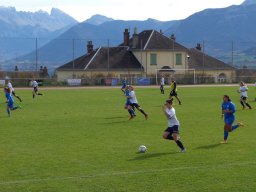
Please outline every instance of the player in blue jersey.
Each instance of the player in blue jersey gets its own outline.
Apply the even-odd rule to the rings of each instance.
[[[125,89],[127,85],[126,80],[127,79],[123,79],[122,81],[122,85],[121,90],[125,95]]]
[[[129,88],[129,85],[127,85],[125,89],[125,96],[126,98],[125,109],[127,109],[130,115],[130,116],[129,120],[134,119],[132,118],[136,117],[136,115],[133,108],[132,109],[132,104],[130,99],[131,95]]]
[[[233,103],[228,95],[224,95],[223,97],[222,110],[222,119],[224,116],[224,124],[225,122],[224,129],[224,140],[220,142],[223,144],[225,144],[227,143],[228,135],[229,137],[229,132],[231,132],[238,128],[239,126],[243,126],[243,124],[238,122],[236,125],[233,125],[233,124],[235,120],[235,116],[236,108],[234,103]]]
[[[14,110],[15,110],[22,107],[18,106],[14,106],[14,100],[12,96],[11,91],[8,87],[5,87],[4,89],[6,98],[7,100],[7,112],[9,117],[11,116],[11,112],[9,111]]]

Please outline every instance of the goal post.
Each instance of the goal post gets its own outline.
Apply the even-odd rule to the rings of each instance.
[[[192,71],[193,73],[193,84],[196,84],[196,70],[194,69],[155,69],[156,71],[156,85],[158,85],[158,73],[161,72],[167,71],[172,72],[176,73],[174,72],[178,71],[186,71],[184,72],[188,71]]]

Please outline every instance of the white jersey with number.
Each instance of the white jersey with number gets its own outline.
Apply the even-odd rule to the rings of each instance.
[[[248,89],[248,87],[244,85],[245,86],[241,86],[240,89],[239,89],[242,97],[248,97],[247,93]]]
[[[132,103],[138,103],[135,93],[136,92],[132,90],[131,92],[130,90],[130,98],[131,96],[130,101]]]
[[[170,109],[166,108],[166,112],[168,115],[168,127],[172,127],[176,125],[180,125],[180,124],[176,116],[176,113],[174,108],[173,107]]]
[[[14,89],[11,83],[12,82],[8,82],[8,88],[12,91],[14,91]]]
[[[32,87],[38,87],[38,83],[35,81],[32,82]]]

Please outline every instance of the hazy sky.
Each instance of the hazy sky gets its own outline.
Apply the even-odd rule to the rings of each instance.
[[[183,19],[194,13],[202,10],[208,8],[221,8],[226,7],[232,5],[236,5],[240,4],[245,0],[153,0],[87,0],[0,0],[0,6],[11,6],[16,7],[17,10],[30,11],[34,12],[40,10],[50,11],[52,7],[58,8],[70,15],[80,22],[85,20],[89,18],[95,14],[100,14],[114,19],[129,20],[144,20],[150,18],[152,18],[163,21],[181,19]]]

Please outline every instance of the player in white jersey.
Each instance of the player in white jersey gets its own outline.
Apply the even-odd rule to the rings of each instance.
[[[241,95],[240,100],[241,106],[242,104],[243,109],[245,109],[245,104],[249,109],[253,109],[252,108],[249,104],[247,100],[248,96],[247,94],[248,88],[244,82],[242,80],[240,83],[240,87],[238,91],[238,93],[242,94]]]
[[[173,103],[173,99],[169,99],[168,101],[167,99],[165,105],[162,106],[162,111],[163,109],[164,114],[167,118],[168,122],[168,128],[164,131],[163,136],[164,139],[170,140],[174,140],[179,147],[180,147],[181,151],[181,152],[185,152],[186,150],[181,141],[179,135],[179,128],[180,124],[176,116],[176,114],[175,110],[172,105]]]
[[[7,86],[11,92],[12,95],[19,99],[20,102],[22,102],[21,98],[17,95],[16,94],[14,89],[10,80],[8,80],[8,82]]]
[[[148,119],[148,114],[146,113],[145,112],[138,103],[138,100],[137,100],[135,92],[133,86],[129,85],[130,96],[129,97],[131,105],[134,109],[135,106],[137,110],[138,109],[145,117],[145,119]]]
[[[161,79],[160,86],[161,95],[162,94],[164,94],[164,90],[165,80],[163,76]]]
[[[31,84],[33,88],[33,100],[35,97],[35,95],[43,95],[43,94],[38,92],[38,85],[37,81],[33,80],[31,83]]]

